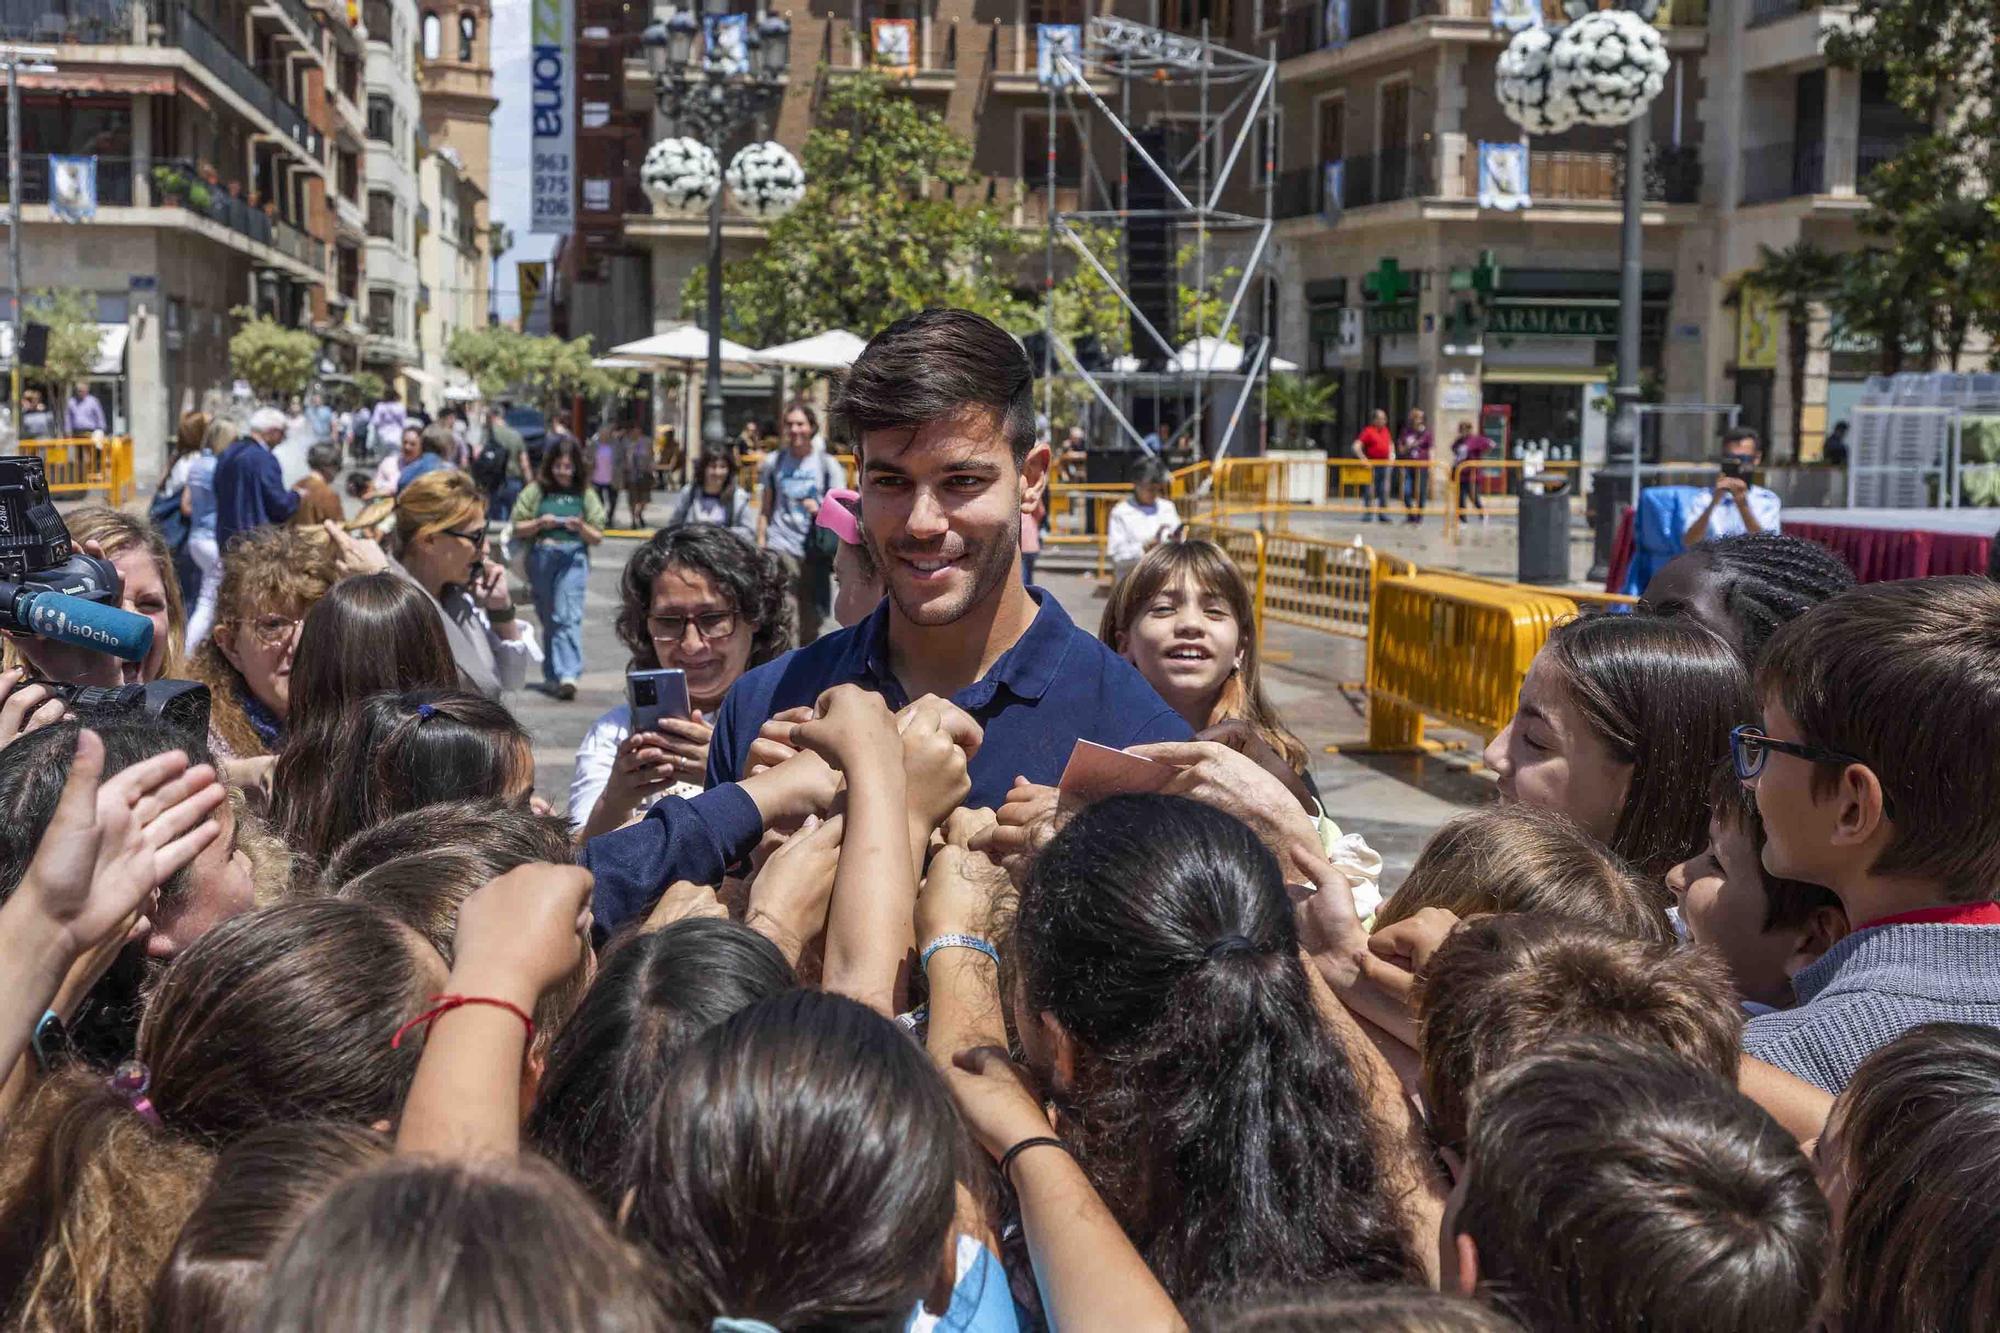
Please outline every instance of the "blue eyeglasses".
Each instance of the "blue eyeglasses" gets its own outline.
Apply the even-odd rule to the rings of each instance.
[[[1730,732],[1731,756],[1737,778],[1746,783],[1757,778],[1772,752],[1789,754],[1812,762],[1837,765],[1864,764],[1863,760],[1843,753],[1805,744],[1774,739],[1762,733],[1757,727],[1742,724]]]

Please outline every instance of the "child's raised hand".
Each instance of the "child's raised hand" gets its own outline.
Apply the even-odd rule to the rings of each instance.
[[[799,749],[812,751],[843,772],[889,762],[886,757],[899,747],[895,718],[881,695],[852,684],[842,684],[827,691],[818,699],[812,719],[791,726],[790,743]]]
[[[588,903],[593,881],[591,873],[577,866],[531,863],[507,872],[468,895],[458,913],[452,986],[466,991],[510,1000],[527,1009],[576,967],[586,948],[591,921]]]
[[[896,719],[901,731],[906,782],[913,816],[924,821],[926,836],[953,812],[971,789],[966,763],[982,739],[981,729],[962,709],[936,696],[926,696],[910,704]]]
[[[1008,883],[1006,876],[987,856],[948,843],[933,855],[915,907],[915,937],[919,945],[947,934],[966,934],[986,937],[992,928],[994,898]]]

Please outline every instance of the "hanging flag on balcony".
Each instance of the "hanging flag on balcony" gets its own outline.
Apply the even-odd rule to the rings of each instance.
[[[1071,63],[1080,69],[1082,62],[1080,24],[1037,24],[1037,79],[1041,86],[1062,86],[1069,81],[1067,74],[1059,75],[1055,65],[1055,52],[1062,51]]]
[[[1350,0],[1325,0],[1324,17],[1324,48],[1342,48],[1348,43]]]
[[[1531,28],[1541,28],[1543,24],[1543,14],[1540,0],[1490,0],[1490,15],[1492,28],[1513,32]]]
[[[897,74],[912,75],[916,72],[917,26],[915,20],[878,18],[871,20],[870,31],[872,62],[877,66]]]
[[[48,195],[51,211],[55,219],[68,222],[80,222],[94,219],[98,201],[97,174],[97,158],[93,156],[66,156],[52,155],[48,160]]]
[[[1478,147],[1478,188],[1477,201],[1480,207],[1508,211],[1523,210],[1533,206],[1529,191],[1528,152],[1525,144],[1518,142],[1479,142]]]
[[[710,65],[726,74],[735,75],[748,74],[750,66],[748,45],[749,14],[725,14],[704,17],[707,56]]]
[[[1322,187],[1321,214],[1324,221],[1330,226],[1338,224],[1341,218],[1344,204],[1344,160],[1337,160],[1322,164]]]

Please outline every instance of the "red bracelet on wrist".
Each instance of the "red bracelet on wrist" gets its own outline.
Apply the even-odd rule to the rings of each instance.
[[[431,997],[433,1007],[404,1024],[392,1037],[391,1049],[399,1049],[404,1036],[411,1030],[419,1026],[424,1026],[428,1039],[430,1025],[446,1013],[467,1005],[485,1005],[503,1009],[511,1013],[525,1025],[529,1043],[534,1039],[535,1024],[531,1016],[517,1005],[502,998],[471,995],[439,994]]]

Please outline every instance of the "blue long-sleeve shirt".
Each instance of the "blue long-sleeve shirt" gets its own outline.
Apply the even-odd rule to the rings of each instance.
[[[284,487],[282,469],[272,450],[260,441],[245,436],[228,447],[217,461],[213,485],[216,507],[216,541],[224,551],[236,533],[289,520],[300,504],[299,494]]]
[[[594,875],[592,906],[596,930],[601,937],[649,910],[670,883],[678,880],[719,885],[728,868],[748,856],[764,832],[757,806],[740,786],[731,783],[687,799],[671,796],[660,799],[638,823],[591,839],[583,847],[580,860]]]

